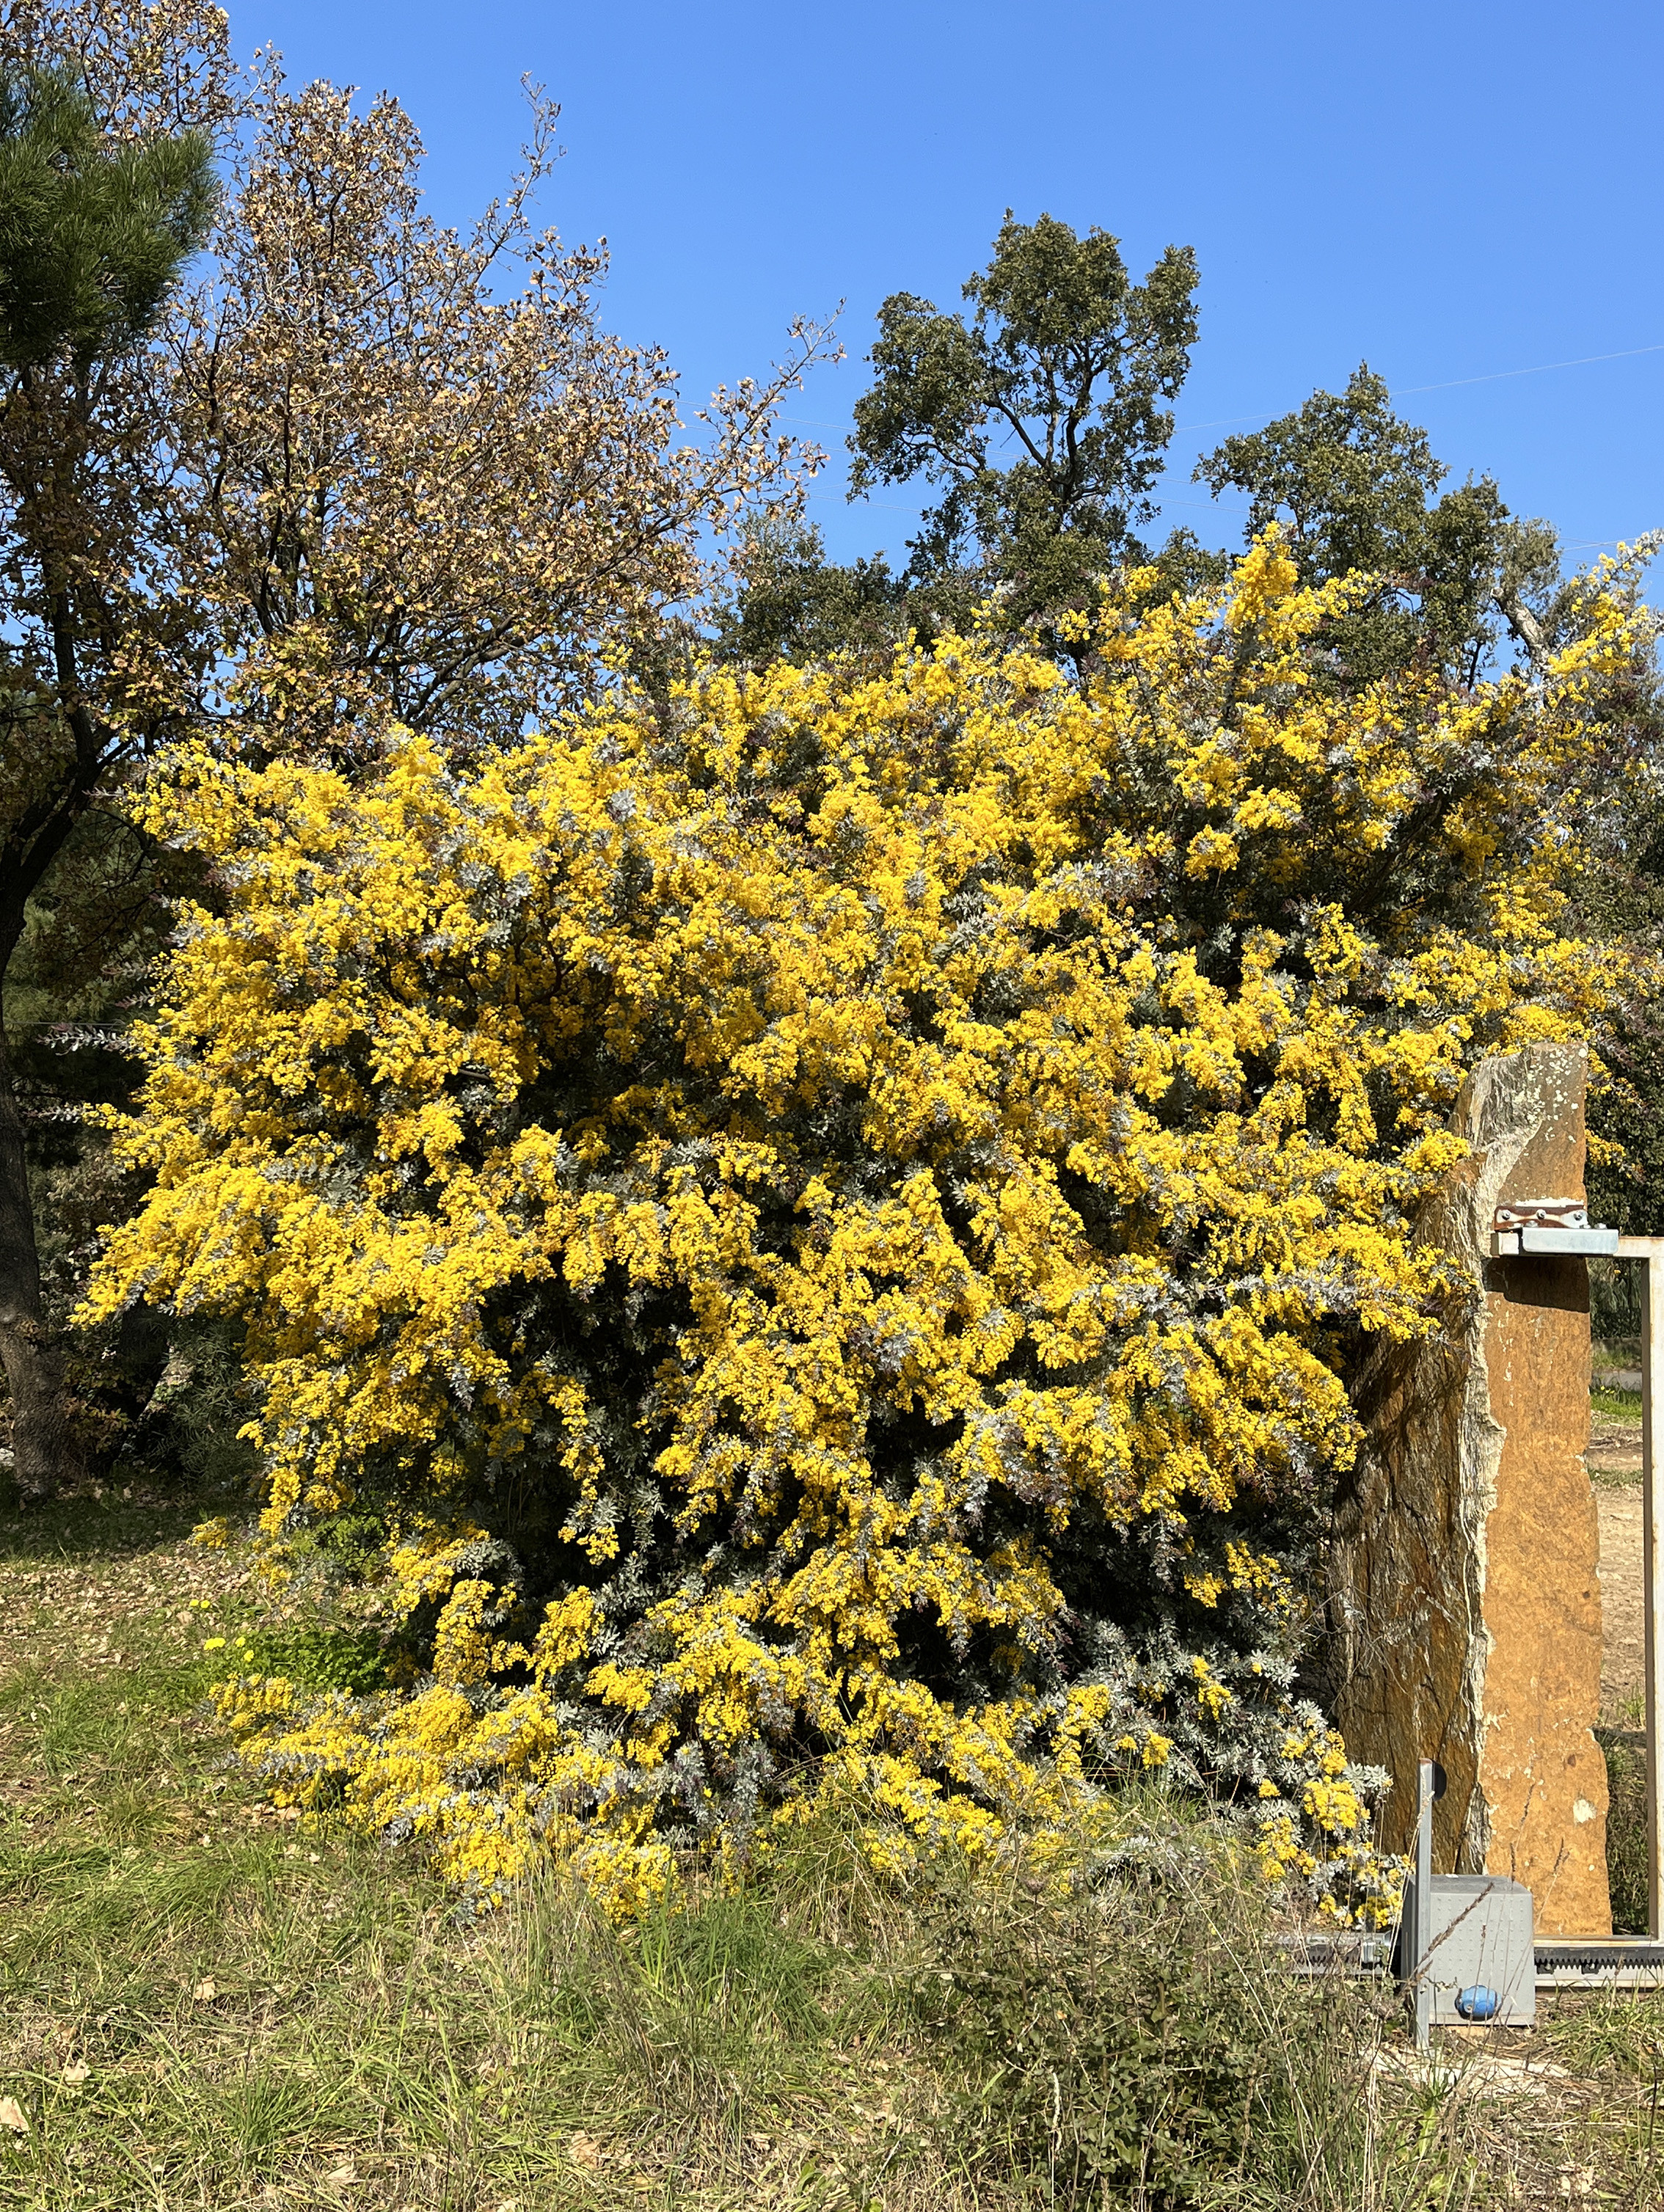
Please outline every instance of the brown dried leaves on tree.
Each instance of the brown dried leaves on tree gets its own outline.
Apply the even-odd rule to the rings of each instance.
[[[712,548],[745,515],[794,507],[818,457],[777,432],[777,404],[829,341],[818,327],[799,325],[785,367],[718,393],[685,430],[669,362],[605,334],[595,307],[605,256],[535,229],[531,203],[553,164],[556,109],[537,93],[523,172],[465,234],[422,211],[418,134],[391,97],[364,103],[325,83],[291,93],[273,56],[236,68],[223,13],[193,0],[9,0],[0,6],[0,76],[72,68],[109,143],[199,131],[221,151],[225,186],[206,272],[175,293],[145,344],[89,360],[60,354],[0,378],[0,969],[12,962],[28,908],[91,808],[119,806],[122,785],[167,741],[195,733],[253,755],[295,750],[359,767],[395,721],[465,749],[515,736],[528,720],[599,687],[632,646],[704,591]],[[21,1486],[44,1494],[76,1453],[42,1312],[21,1123],[8,1065],[0,1060],[0,1333]]]
[[[675,378],[662,353],[632,349],[599,329],[593,299],[605,257],[532,231],[528,202],[552,161],[555,110],[534,97],[534,135],[514,188],[465,235],[435,225],[419,205],[420,143],[408,117],[385,96],[357,112],[349,94],[319,83],[293,98],[269,75],[257,87],[252,137],[235,173],[214,281],[185,306],[173,344],[183,459],[203,492],[191,558],[222,624],[221,653],[234,672],[219,706],[270,746],[352,756],[391,718],[457,744],[512,737],[527,720],[594,687],[608,647],[639,634],[659,610],[697,596],[703,580],[696,539],[767,501],[794,501],[805,456],[772,427],[778,398],[824,339],[801,328],[792,365],[767,383],[717,394],[693,443],[677,420]]]

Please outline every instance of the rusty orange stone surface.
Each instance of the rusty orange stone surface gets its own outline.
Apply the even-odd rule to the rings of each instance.
[[[1395,1850],[1411,1844],[1417,1760],[1435,1756],[1446,1766],[1449,1787],[1436,1816],[1436,1867],[1509,1875],[1531,1887],[1540,1934],[1609,1933],[1604,1760],[1592,1733],[1599,1706],[1601,1638],[1596,1506],[1586,1466],[1590,1343],[1586,1262],[1576,1258],[1492,1258],[1489,1248],[1495,1206],[1511,1199],[1583,1195],[1585,1060],[1577,1048],[1541,1046],[1484,1063],[1465,1089],[1452,1120],[1474,1148],[1423,1224],[1456,1259],[1471,1287],[1439,1343],[1384,1351],[1359,1393],[1369,1442],[1339,1504],[1331,1589],[1337,1658],[1336,1711],[1353,1758],[1382,1763],[1394,1775],[1384,1839]]]

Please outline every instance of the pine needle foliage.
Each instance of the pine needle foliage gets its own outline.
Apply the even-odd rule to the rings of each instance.
[[[216,201],[211,146],[198,131],[113,143],[106,141],[83,90],[69,70],[57,68],[0,80],[0,359],[14,370],[37,367],[64,349],[84,368],[95,359],[128,350],[148,337],[184,263],[204,241]]]

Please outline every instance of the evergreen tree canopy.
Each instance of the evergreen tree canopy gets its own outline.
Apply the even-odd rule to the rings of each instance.
[[[1279,521],[1304,580],[1317,584],[1357,571],[1380,580],[1368,598],[1337,621],[1327,641],[1352,679],[1367,682],[1418,657],[1472,684],[1497,641],[1496,614],[1504,557],[1519,533],[1491,478],[1470,479],[1434,501],[1448,470],[1434,455],[1425,431],[1394,414],[1386,382],[1364,364],[1352,375],[1343,395],[1317,391],[1297,410],[1252,433],[1230,438],[1199,461],[1193,474],[1216,495],[1232,488],[1249,495],[1248,538]]]
[[[14,370],[39,366],[65,350],[83,368],[101,356],[129,350],[149,333],[184,263],[205,240],[216,198],[209,141],[196,131],[113,143],[100,131],[86,94],[66,70],[46,70],[0,80],[0,357]]]
[[[1141,285],[1132,283],[1116,240],[1096,226],[1083,237],[1048,214],[1024,225],[1007,213],[988,265],[964,284],[969,314],[945,312],[914,294],[894,294],[879,307],[872,388],[856,404],[852,491],[922,478],[944,489],[914,545],[910,576],[922,582],[974,562],[1011,590],[1017,615],[1077,605],[1104,570],[1140,551],[1133,532],[1151,514],[1148,494],[1162,468],[1174,421],[1165,406],[1182,386],[1196,331],[1196,258],[1189,247],[1169,246]]]
[[[827,562],[823,536],[817,527],[790,518],[757,517],[744,528],[737,562],[741,586],[731,603],[719,610],[716,620],[716,658],[757,665],[779,659],[813,662],[847,650],[888,650],[898,642],[908,623],[908,592],[902,581],[891,574],[883,553],[847,565]]]

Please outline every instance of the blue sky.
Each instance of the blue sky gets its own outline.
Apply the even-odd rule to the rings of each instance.
[[[231,0],[238,47],[275,41],[295,75],[396,93],[424,131],[434,213],[461,219],[500,185],[521,136],[520,75],[530,71],[562,102],[565,148],[544,210],[568,240],[610,240],[606,319],[631,341],[662,343],[683,372],[687,397],[768,363],[794,313],[826,314],[842,299],[848,362],[819,374],[790,413],[834,451],[812,507],[837,557],[884,547],[900,558],[913,520],[903,493],[849,507],[841,496],[841,427],[860,389],[876,302],[899,289],[954,304],[1008,207],[1112,230],[1139,274],[1169,242],[1193,244],[1201,260],[1201,338],[1179,413],[1165,514],[1215,544],[1237,542],[1241,516],[1186,480],[1197,452],[1344,379],[1362,358],[1386,376],[1455,474],[1491,472],[1515,512],[1550,516],[1582,560],[1664,520],[1664,296],[1658,160],[1664,96],[1664,11],[1654,5],[1399,0],[1393,5],[978,4],[978,0],[776,0],[774,6],[482,0],[466,9],[421,0]]]

